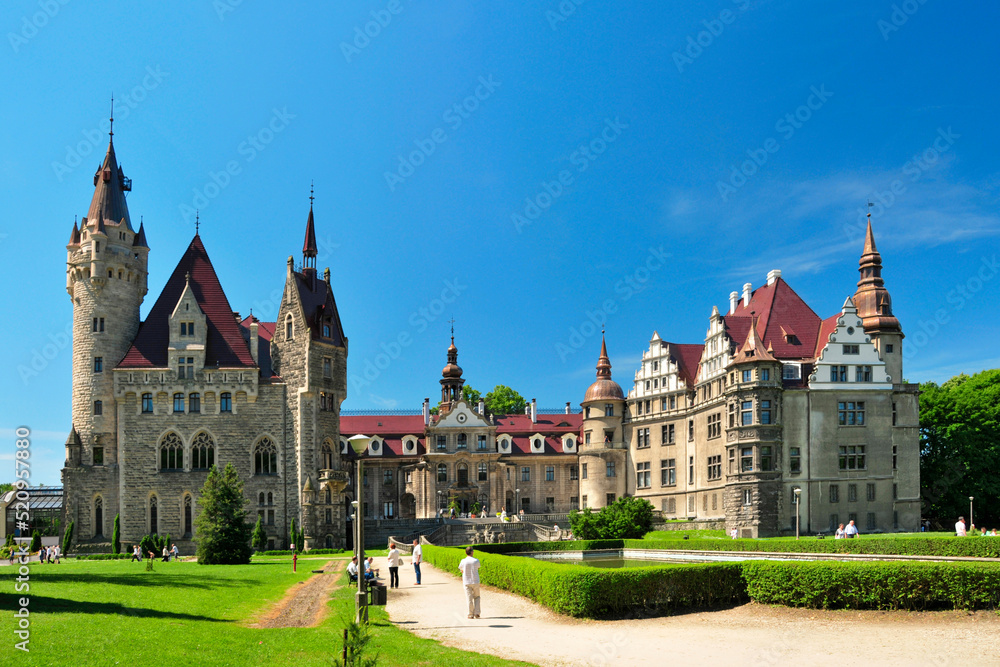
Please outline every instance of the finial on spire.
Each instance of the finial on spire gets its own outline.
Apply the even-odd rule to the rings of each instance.
[[[311,179],[310,190],[310,207],[312,208],[313,203],[314,199],[314,183]]]
[[[867,204],[868,211],[867,216],[867,217],[870,221],[871,215],[871,209],[875,204],[872,202],[868,201]]]
[[[111,112],[109,120],[110,125],[109,126],[109,137],[113,137],[113,122],[114,100],[113,93],[112,91],[111,100]]]
[[[453,317],[449,320],[449,322],[451,326],[451,338],[452,344],[454,341],[454,323],[455,321]]]
[[[199,235],[200,227],[200,213],[198,209],[196,209],[196,236]]]

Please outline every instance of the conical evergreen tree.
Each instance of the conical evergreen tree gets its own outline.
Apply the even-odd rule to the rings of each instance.
[[[247,501],[243,492],[243,483],[231,462],[221,473],[214,465],[210,470],[198,501],[202,509],[197,519],[197,561],[202,564],[249,564],[251,553],[250,540],[252,528],[247,522]]]
[[[120,514],[116,514],[113,525],[112,548],[113,554],[117,555],[121,553],[120,532]]]

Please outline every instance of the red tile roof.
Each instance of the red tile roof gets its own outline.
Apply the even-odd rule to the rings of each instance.
[[[814,357],[818,358],[824,348],[829,341],[829,336],[836,330],[838,317],[840,317],[840,312],[822,321],[815,348]]]
[[[674,360],[678,366],[678,374],[686,381],[689,388],[694,386],[697,378],[700,364],[704,349],[704,344],[670,344]]]
[[[758,318],[757,332],[764,344],[772,347],[774,357],[778,359],[812,359],[821,324],[820,318],[794,291],[780,276],[773,284],[763,286],[752,292],[749,304],[745,306],[741,299],[734,313],[724,316],[727,334],[738,345],[745,341],[751,325],[751,312]],[[783,332],[795,332],[790,341]]]
[[[195,297],[207,320],[206,366],[237,367],[256,367],[240,328],[200,238],[196,235],[180,260],[146,319],[141,325],[132,345],[117,367],[124,368],[162,368],[168,366],[169,319],[185,288],[186,275],[190,273],[190,284]]]

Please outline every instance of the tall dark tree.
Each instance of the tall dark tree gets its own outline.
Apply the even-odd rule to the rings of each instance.
[[[932,382],[921,385],[920,405],[921,487],[924,516],[949,529],[959,515],[968,518],[970,496],[975,497],[973,521],[978,526],[996,526],[1000,521],[1000,477],[995,472],[1000,469],[1000,368],[981,372],[971,377],[963,374],[952,378],[939,386]]]
[[[295,519],[294,520],[294,516],[291,520],[290,528],[289,541],[289,550],[295,551],[297,548],[298,537]]]
[[[251,553],[250,540],[252,527],[247,522],[247,501],[243,492],[243,483],[231,462],[221,473],[215,465],[210,469],[199,499],[201,510],[196,520],[197,532],[197,561],[202,564],[249,564]]]
[[[267,544],[267,536],[262,524],[262,517],[259,515],[252,534],[252,538],[251,543],[254,548],[259,551],[264,551]]]
[[[121,553],[120,530],[120,514],[116,514],[113,525],[112,546],[112,550],[113,554],[117,555]]]
[[[68,554],[72,545],[73,535],[75,525],[75,521],[69,521],[65,530],[63,538],[61,551],[64,556]]]
[[[485,395],[485,406],[488,413],[496,415],[504,415],[523,414],[526,406],[528,402],[519,393],[511,388],[504,385],[496,385],[494,389]]]

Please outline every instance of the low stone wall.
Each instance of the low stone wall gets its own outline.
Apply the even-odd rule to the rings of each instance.
[[[718,520],[714,521],[696,521],[674,522],[654,523],[651,530],[658,531],[681,531],[704,530],[725,530],[725,520]]]

